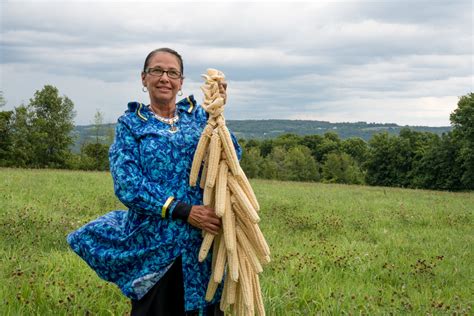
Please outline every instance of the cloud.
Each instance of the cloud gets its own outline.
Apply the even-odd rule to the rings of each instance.
[[[97,108],[114,120],[123,110],[127,101],[136,99],[148,102],[141,90],[139,76],[146,53],[158,47],[172,47],[181,53],[185,62],[185,93],[194,93],[200,101],[201,74],[209,67],[219,68],[226,73],[229,83],[229,106],[225,113],[232,119],[267,118],[309,118],[336,121],[372,121],[434,125],[449,125],[449,113],[456,106],[457,97],[473,90],[472,2],[468,1],[404,1],[342,1],[257,3],[253,2],[189,2],[167,3],[115,1],[90,2],[84,1],[10,1],[2,4],[1,47],[2,70],[0,84],[10,108],[26,101],[46,84],[53,83],[76,104],[77,124],[89,124]]]

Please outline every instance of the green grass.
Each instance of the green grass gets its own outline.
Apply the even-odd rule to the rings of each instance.
[[[272,262],[265,267],[261,279],[267,315],[412,314],[417,315],[473,314],[472,303],[474,299],[474,232],[473,227],[474,193],[458,193],[357,186],[301,183],[255,180],[253,184],[262,208],[260,225],[272,250]],[[110,173],[61,171],[0,169],[0,315],[74,315],[78,314],[125,315],[130,311],[129,302],[114,285],[101,280],[84,262],[69,249],[65,239],[67,233],[102,214],[111,210],[124,208],[113,194]]]

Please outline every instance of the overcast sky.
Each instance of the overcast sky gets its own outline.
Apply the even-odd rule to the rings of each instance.
[[[148,95],[141,91],[140,73],[147,52],[159,47],[171,47],[183,55],[186,79],[183,90],[185,95],[194,94],[198,101],[202,100],[200,75],[209,67],[221,69],[228,79],[228,106],[225,113],[228,119],[306,119],[336,122],[353,122],[360,121],[414,125],[449,126],[449,114],[456,108],[458,97],[473,91],[473,7],[471,0],[342,1],[282,2],[183,2],[171,3],[127,1],[1,1],[1,62],[0,89],[7,101],[7,110],[26,102],[46,84],[54,85],[75,103],[76,125],[90,124],[96,111],[104,112],[106,122],[114,122],[125,109],[128,102],[135,100],[148,103]]]

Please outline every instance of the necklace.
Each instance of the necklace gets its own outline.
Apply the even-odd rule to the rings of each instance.
[[[179,120],[179,116],[177,110],[177,106],[173,117],[169,118],[160,116],[153,111],[153,108],[152,111],[156,119],[160,120],[159,121],[164,123],[170,125],[170,129],[167,131],[171,133],[175,133],[178,131],[178,127],[175,125],[178,121]]]

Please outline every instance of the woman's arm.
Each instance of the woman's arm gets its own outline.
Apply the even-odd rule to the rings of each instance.
[[[139,157],[138,144],[131,132],[125,124],[119,120],[116,127],[115,141],[111,147],[109,152],[110,168],[114,183],[115,194],[122,203],[128,207],[132,208],[149,215],[159,215],[164,217],[170,205],[173,201],[174,197],[168,195],[162,187],[157,183],[149,180],[143,172],[139,164]]]

